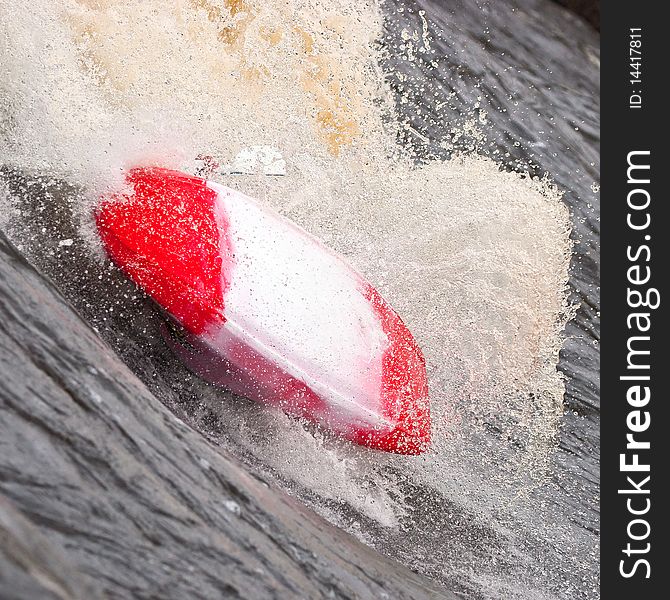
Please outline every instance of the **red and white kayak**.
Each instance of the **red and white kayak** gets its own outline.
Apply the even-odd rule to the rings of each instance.
[[[127,173],[128,188],[103,199],[95,217],[103,243],[114,262],[182,327],[184,343],[174,343],[174,350],[191,369],[207,380],[242,395],[314,421],[355,442],[373,448],[404,454],[419,454],[428,448],[430,441],[430,416],[425,362],[421,352],[403,321],[366,280],[315,238],[285,218],[244,195],[214,182],[159,168],[139,168]]]

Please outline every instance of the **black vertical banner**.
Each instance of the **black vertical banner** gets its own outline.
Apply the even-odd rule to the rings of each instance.
[[[670,31],[661,11],[662,3],[644,1],[632,3],[605,2],[602,8],[601,42],[602,46],[602,220],[601,515],[601,560],[602,598],[668,598],[670,542],[668,530],[670,455],[670,424],[667,419],[669,398],[668,330],[663,317],[670,302],[666,280],[670,269],[668,199],[665,179],[670,176],[665,149],[670,142],[670,96],[667,91]]]

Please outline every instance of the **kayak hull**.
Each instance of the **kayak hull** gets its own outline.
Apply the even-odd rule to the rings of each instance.
[[[95,217],[102,242],[113,261],[170,315],[181,331],[168,339],[173,350],[190,369],[209,382],[292,415],[307,418],[345,438],[371,448],[403,454],[421,454],[430,446],[430,412],[425,364],[420,348],[398,315],[366,280],[315,238],[285,218],[236,191],[210,181],[155,167],[130,170],[124,189],[103,198]]]

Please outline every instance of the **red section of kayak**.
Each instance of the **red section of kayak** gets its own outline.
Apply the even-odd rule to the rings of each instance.
[[[396,313],[373,287],[368,285],[366,292],[366,298],[372,305],[388,338],[389,344],[383,355],[382,386],[381,394],[384,417],[396,425],[390,430],[377,431],[361,429],[353,440],[360,444],[390,452],[405,454],[421,454],[429,448],[431,439],[430,410],[425,360],[411,333]]]
[[[216,193],[207,187],[205,181],[173,171],[155,168],[142,168],[129,171],[127,181],[134,191],[132,195],[118,194],[103,202],[96,214],[97,226],[106,249],[112,258],[130,278],[192,333],[202,333],[209,324],[225,321],[223,316],[225,287],[222,261],[233,256],[229,248],[221,248],[221,236],[215,215]]]
[[[222,387],[234,393],[266,405],[276,407],[293,416],[303,417],[324,425],[328,422],[323,417],[333,410],[327,402],[313,391],[302,381],[296,378],[266,357],[260,354],[242,340],[231,338],[224,354],[214,350],[198,336],[187,334],[183,343],[168,333],[166,328],[165,340],[175,353],[189,369],[211,383]]]

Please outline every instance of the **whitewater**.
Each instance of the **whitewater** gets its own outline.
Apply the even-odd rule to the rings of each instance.
[[[0,206],[0,224],[27,257],[66,291],[67,296],[168,407],[179,407],[194,427],[363,542],[429,576],[492,598],[560,598],[561,579],[577,567],[564,557],[584,552],[562,507],[550,501],[557,485],[552,477],[563,412],[564,377],[557,369],[564,327],[575,311],[567,293],[572,244],[569,212],[551,178],[507,171],[490,158],[455,151],[450,159],[421,160],[398,141],[403,100],[391,91],[382,47],[384,8],[377,2],[318,1],[184,0],[175,2],[110,0],[0,1]],[[231,396],[190,375],[172,358],[157,332],[161,317],[140,311],[149,302],[108,266],[94,227],[91,214],[101,196],[122,185],[125,169],[152,164],[194,172],[203,153],[229,164],[242,150],[254,146],[276,147],[287,164],[285,176],[217,174],[217,180],[279,211],[340,253],[382,293],[413,332],[427,359],[434,445],[426,456],[407,458],[364,450],[293,418]],[[405,61],[432,60],[435,52],[430,26],[424,18],[420,28],[407,27]],[[475,105],[464,107],[466,133],[485,144],[486,112]],[[16,182],[16,175],[40,179],[44,194],[38,196]]]

